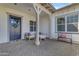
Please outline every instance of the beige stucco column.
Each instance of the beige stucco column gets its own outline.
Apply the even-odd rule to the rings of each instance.
[[[39,18],[41,11],[41,10],[38,6],[34,5],[33,5],[36,12],[36,38],[35,43],[38,47],[40,45],[39,36]]]

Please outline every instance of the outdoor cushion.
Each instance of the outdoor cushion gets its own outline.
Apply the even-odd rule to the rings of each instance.
[[[25,33],[25,38],[26,38],[30,39],[35,38],[35,33],[32,33],[28,32],[30,33]]]
[[[46,39],[46,35],[41,34],[40,36],[39,34],[40,39]]]
[[[27,32],[25,36],[30,39],[35,38],[35,34],[37,33],[34,32],[29,32],[28,34]],[[41,33],[41,35],[39,32],[39,38],[42,39],[46,39],[46,35]]]

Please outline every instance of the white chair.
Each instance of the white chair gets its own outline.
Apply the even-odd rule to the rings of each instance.
[[[39,36],[40,39],[46,39],[47,37],[48,36],[42,33],[40,33]]]
[[[25,36],[26,40],[28,38],[30,40],[35,38],[35,34],[37,33],[34,32],[30,32],[29,33],[25,33],[26,35]],[[46,39],[47,37],[48,36],[42,33],[40,34],[39,32],[39,38],[42,39]]]
[[[29,32],[30,33],[25,33],[25,39],[29,39],[30,40],[35,38],[35,33]]]

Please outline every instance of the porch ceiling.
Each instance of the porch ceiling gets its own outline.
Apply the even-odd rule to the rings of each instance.
[[[25,13],[30,13],[28,14],[36,15],[35,12],[34,8],[32,3],[4,3],[0,4],[0,5],[4,6],[17,10],[21,11]],[[42,6],[51,13],[52,13],[56,10],[55,9],[50,3],[40,3],[41,7]],[[45,15],[47,13],[42,12],[44,13],[41,13],[41,15]]]
[[[55,9],[50,3],[39,3],[46,8],[46,9],[52,13],[54,13]]]

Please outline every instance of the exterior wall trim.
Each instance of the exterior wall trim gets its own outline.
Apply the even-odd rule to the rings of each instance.
[[[9,26],[8,22],[9,20],[9,15],[18,16],[16,17],[21,17],[21,40],[22,38],[22,24],[23,16],[17,14],[6,12],[7,18],[7,23],[8,27],[7,30],[8,34],[7,32],[8,38],[8,42],[10,42],[10,37]]]

